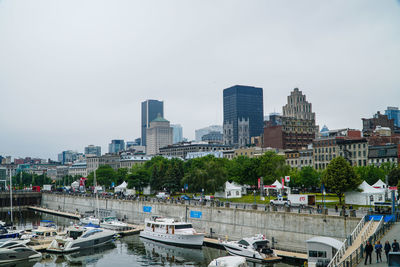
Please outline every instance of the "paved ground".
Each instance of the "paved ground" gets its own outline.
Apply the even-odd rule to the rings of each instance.
[[[398,221],[390,230],[390,231],[385,234],[380,241],[383,246],[387,239],[387,241],[391,244],[395,238],[399,243],[400,239],[400,224]],[[373,264],[369,265],[369,260],[367,264],[368,265],[374,267],[387,267],[388,265],[384,251],[382,253],[382,259],[383,261],[379,263],[376,262],[376,255],[375,250],[372,255],[372,263]],[[360,263],[359,263],[357,267],[359,267],[364,266],[364,262],[365,258],[364,257]]]

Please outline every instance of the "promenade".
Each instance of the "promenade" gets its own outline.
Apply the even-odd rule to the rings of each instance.
[[[396,239],[399,243],[400,237],[400,223],[396,222],[388,232],[380,239],[381,243],[383,246],[387,239],[391,245],[394,239]],[[382,262],[377,263],[375,249],[372,255],[372,264],[370,265],[368,260],[367,266],[377,267],[384,267],[388,266],[388,265],[384,251],[382,253]],[[359,267],[364,266],[365,257],[365,253],[363,258],[362,260],[357,266]]]

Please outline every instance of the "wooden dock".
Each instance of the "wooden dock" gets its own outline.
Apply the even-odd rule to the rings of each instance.
[[[281,259],[282,258],[288,258],[298,260],[307,260],[307,254],[305,253],[292,252],[288,251],[278,250],[274,249],[273,252],[279,257],[273,257],[277,259],[275,259],[271,258],[271,261],[277,261]],[[211,238],[206,238],[205,236],[203,244],[205,246],[221,249],[224,249],[223,245],[219,242],[219,240]]]
[[[42,212],[59,216],[75,219],[79,220],[81,217],[81,215],[79,214],[66,212],[58,211],[41,207],[33,206],[29,206],[28,209],[31,210]]]
[[[122,237],[132,235],[139,234],[140,232],[140,231],[144,230],[144,226],[140,225],[135,225],[129,224],[129,229],[121,231],[118,232],[118,234],[122,236]]]

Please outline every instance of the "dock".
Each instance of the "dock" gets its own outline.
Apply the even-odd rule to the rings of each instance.
[[[49,209],[41,207],[33,206],[29,206],[28,209],[31,210],[42,212],[54,215],[65,217],[79,220],[81,217],[81,215],[76,213],[72,213],[60,211]]]
[[[274,249],[273,248],[274,253],[279,257],[275,257],[271,258],[271,262],[278,261],[283,258],[285,258],[297,260],[302,260],[307,261],[307,254],[305,253],[293,252]],[[204,246],[206,246],[220,249],[224,249],[223,245],[222,245],[218,239],[210,238],[205,237],[203,243]]]

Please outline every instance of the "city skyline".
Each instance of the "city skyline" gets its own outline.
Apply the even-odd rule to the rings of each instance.
[[[297,87],[304,92],[312,104],[319,126],[327,125],[331,129],[348,127],[362,129],[362,117],[370,117],[379,110],[383,113],[388,106],[399,106],[400,92],[397,71],[400,67],[399,36],[400,20],[397,15],[400,8],[399,1],[380,3],[373,1],[322,3],[315,1],[296,3],[256,1],[251,3],[202,1],[187,4],[177,1],[166,3],[121,2],[110,5],[102,1],[83,3],[76,10],[76,4],[65,2],[55,5],[51,1],[31,2],[0,1],[0,33],[4,40],[0,44],[0,90],[2,102],[0,141],[0,155],[18,157],[28,156],[55,159],[60,151],[69,150],[81,151],[89,144],[100,145],[105,152],[111,139],[133,140],[140,136],[140,103],[148,98],[164,100],[164,111],[171,123],[183,125],[187,138],[194,139],[195,130],[210,125],[223,125],[222,89],[238,84],[264,88],[264,115],[274,112],[280,112],[289,92]],[[154,17],[144,15],[152,9]],[[77,19],[71,21],[71,14]]]

